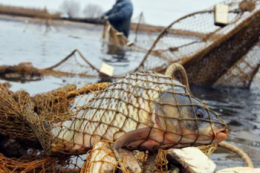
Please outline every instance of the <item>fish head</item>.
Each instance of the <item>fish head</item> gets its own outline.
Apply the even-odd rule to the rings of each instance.
[[[221,142],[227,138],[227,126],[225,122],[213,111],[208,108],[206,104],[201,101],[193,96],[185,89],[181,90],[172,90],[160,93],[159,101],[155,109],[155,123],[157,126],[157,128],[164,130],[164,134],[163,144],[165,148],[171,148],[173,147],[180,148],[188,146],[195,146],[212,144]]]

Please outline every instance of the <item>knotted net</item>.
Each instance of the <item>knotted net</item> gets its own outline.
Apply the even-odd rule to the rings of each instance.
[[[202,85],[210,85],[233,86],[246,87],[257,86],[259,79],[259,67],[260,61],[258,55],[259,51],[258,47],[260,28],[260,9],[259,0],[228,0],[220,3],[229,6],[228,18],[229,18],[227,26],[219,26],[214,24],[215,7],[211,7],[205,10],[199,11],[186,15],[175,21],[165,28],[150,26],[142,22],[142,16],[141,14],[139,25],[136,26],[136,30],[140,30],[139,36],[135,39],[138,43],[131,47],[136,52],[141,51],[146,53],[139,65],[131,71],[150,70],[163,73],[171,63],[176,62],[183,64],[186,70],[191,83]],[[4,66],[0,67],[0,77],[11,79],[32,80],[38,80],[45,75],[66,76],[97,77],[103,73],[94,65],[88,57],[84,57],[78,50],[74,50],[72,53],[56,64],[50,67],[44,69],[28,68],[28,70],[19,66],[12,67]],[[129,42],[122,35],[117,34],[115,30],[108,26],[110,35],[113,44],[118,45],[128,45]],[[129,71],[119,71],[115,70],[113,77],[118,78]],[[148,34],[150,36],[140,37]]]
[[[182,63],[186,70],[191,83],[201,85],[214,85],[231,86],[250,87],[254,79],[258,76],[259,70],[258,44],[259,40],[259,19],[260,6],[258,0],[228,0],[220,3],[229,6],[228,23],[226,26],[218,26],[214,24],[215,7],[189,14],[173,22],[161,32],[137,69],[150,70],[152,69],[158,72],[163,72],[173,62]]]
[[[14,93],[6,89],[1,89],[0,119],[1,123],[1,133],[4,137],[14,139],[19,145],[18,147],[26,153],[18,152],[15,156],[24,156],[18,159],[8,159],[3,157],[2,162],[4,167],[0,169],[7,169],[14,172],[18,169],[23,169],[27,172],[27,166],[31,167],[29,171],[39,169],[43,172],[48,172],[49,170],[64,171],[79,171],[83,164],[84,154],[92,148],[100,141],[107,141],[113,144],[114,149],[126,148],[130,150],[134,150],[145,151],[145,150],[156,151],[160,149],[177,148],[215,144],[225,139],[226,125],[224,121],[214,112],[210,110],[204,103],[193,96],[187,87],[171,77],[169,74],[165,75],[159,74],[152,72],[138,72],[131,73],[122,78],[116,80],[112,83],[107,83],[88,85],[82,88],[76,89],[76,85],[72,85],[44,94],[36,95],[32,97],[25,91],[21,91]],[[158,164],[164,170],[167,160],[160,154]],[[124,169],[124,160],[117,160],[114,164],[118,169],[118,162],[121,169]],[[88,162],[92,155],[98,150],[91,150],[87,157]],[[109,152],[103,156],[111,156],[111,152]],[[13,166],[18,163],[22,163],[19,167]]]

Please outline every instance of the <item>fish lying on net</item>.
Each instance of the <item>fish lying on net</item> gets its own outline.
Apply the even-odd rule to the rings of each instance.
[[[206,144],[218,143],[226,139],[227,133],[225,122],[215,113],[209,109],[205,104],[193,96],[186,87],[179,82],[167,76],[151,72],[136,72],[116,80],[102,91],[94,93],[92,98],[76,111],[75,116],[69,121],[48,125],[49,135],[41,140],[42,145],[49,144],[50,150],[54,152],[70,154],[77,154],[84,153],[91,148],[98,142],[102,140],[115,142],[114,144],[115,148],[125,147],[129,149],[152,150],[174,148],[180,148],[189,146],[208,145]]]

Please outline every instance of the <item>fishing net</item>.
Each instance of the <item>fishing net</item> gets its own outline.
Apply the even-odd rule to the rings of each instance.
[[[5,89],[9,89],[11,86],[12,85],[8,82],[1,83],[0,81],[0,88]]]
[[[77,166],[82,162],[83,164],[84,160],[79,156],[77,156],[69,158],[65,158],[49,157],[45,155],[39,155],[39,153],[35,153],[31,152],[33,153],[28,154],[28,156],[24,156],[18,159],[14,158],[8,158],[1,154],[0,155],[0,160],[1,166],[0,171],[1,173],[1,170],[5,173],[21,172],[26,173],[32,172],[47,173],[49,172],[76,173],[80,172],[81,167]]]
[[[246,61],[253,65],[258,58],[253,57],[244,59],[246,57],[251,56],[250,49],[254,49],[256,51],[253,47],[257,44],[259,36],[259,7],[259,1],[249,1],[236,0],[234,1],[226,1],[221,4],[229,5],[229,23],[225,26],[218,26],[214,24],[214,18],[215,12],[214,7],[187,15],[175,21],[166,28],[158,37],[148,52],[137,70],[143,69],[145,70],[152,69],[158,72],[164,71],[170,63],[168,62],[178,62],[183,64],[188,74],[191,83],[202,85],[211,85],[218,84],[227,86],[229,85],[233,86],[238,81],[238,87],[246,80],[248,84],[243,84],[244,88],[249,86],[254,76],[252,72],[258,70],[257,66],[252,65],[250,70],[247,69],[247,65],[242,66],[239,68],[243,71],[231,84],[226,77],[231,75],[231,71],[238,70],[236,66],[242,62]],[[218,78],[221,82],[217,82]]]
[[[103,91],[95,94],[89,101],[81,100],[77,103],[84,103],[81,107],[73,111],[74,115],[73,119],[59,124],[48,124],[49,132],[45,134],[39,133],[40,136],[45,135],[44,139],[51,139],[54,141],[42,141],[42,147],[50,150],[66,154],[75,153],[84,153],[87,148],[92,148],[94,144],[101,140],[118,141],[115,145],[116,148],[126,147],[129,149],[145,149],[152,150],[161,148],[164,149],[175,147],[184,147],[215,143],[215,137],[213,133],[215,127],[224,131],[225,129],[225,124],[216,114],[208,109],[206,105],[192,96],[186,87],[166,76],[153,73],[133,73],[115,81],[111,84]],[[213,136],[207,134],[203,134],[199,128],[201,121],[209,126],[208,127]],[[36,125],[36,134],[39,130],[39,126],[44,128],[36,118],[31,121],[31,117],[27,120]],[[127,139],[133,139],[138,134],[142,134],[141,139],[137,139],[133,141],[127,141]],[[168,111],[174,112],[180,116],[172,117]],[[181,112],[187,112],[191,110],[192,118]],[[184,128],[187,126],[193,126],[193,130]],[[172,129],[172,125],[179,128],[177,130]],[[158,139],[154,139],[156,135],[161,137]],[[203,117],[205,113],[208,117]],[[129,133],[134,130],[135,133]]]
[[[135,47],[137,47],[142,50],[145,50],[145,54],[152,45],[156,39],[157,37],[164,28],[164,27],[150,25],[146,22],[145,18],[145,14],[142,12],[140,15],[135,18],[134,18],[130,21],[132,22],[131,26],[131,30],[132,30],[130,35],[129,40],[134,43]]]
[[[76,50],[73,51],[66,57],[61,61],[56,64],[52,66],[41,70],[42,73],[46,75],[63,76],[74,76],[76,75],[80,77],[96,77],[100,74],[101,74],[100,70],[90,63],[83,55],[80,51],[76,49]]]
[[[245,87],[249,88],[251,85],[254,78],[257,74],[259,70],[260,62],[260,56],[258,55],[260,50],[259,43],[259,41],[255,46],[250,49],[249,52],[240,59],[223,75],[217,80],[215,84],[221,86],[228,86],[241,87]]]
[[[112,150],[109,142],[101,142],[103,143],[98,143],[88,154],[86,159],[86,163],[83,166],[81,170],[81,173],[85,173],[102,172],[105,170],[108,172],[116,172],[117,169],[121,170],[123,172],[129,172],[126,167],[125,164],[126,159],[117,161],[115,158],[114,152]],[[119,165],[119,164],[123,165],[121,168]]]
[[[214,21],[215,11],[214,7],[189,14],[175,21],[165,28],[150,26],[145,23],[143,13],[135,21],[136,24],[132,26],[135,31],[134,38],[129,38],[135,41],[130,43],[122,34],[118,34],[108,23],[104,29],[103,38],[109,42],[119,46],[126,45],[134,51],[138,51],[147,52],[140,64],[132,71],[147,70],[151,70],[156,72],[163,73],[172,62],[178,62],[184,65],[191,83],[202,85],[211,85],[232,86],[249,87],[259,79],[259,59],[257,55],[259,51],[258,47],[260,28],[260,21],[259,0],[244,0],[229,0],[222,3],[229,7],[229,11],[228,15],[229,21],[226,26],[215,25]],[[17,70],[13,67],[8,69],[6,66],[0,68],[0,77],[12,79],[19,78],[23,80],[36,80],[45,75],[67,76],[96,77],[104,75],[101,70],[87,60],[78,50],[74,50],[73,52],[60,62],[46,69],[40,69],[25,67],[29,70],[21,69]],[[114,73],[113,77],[117,78],[122,76]],[[123,71],[121,74],[128,73]],[[146,47],[150,47],[149,51]]]
[[[22,115],[26,113],[29,104],[32,112],[36,114],[43,119],[52,123],[59,122],[70,119],[72,115],[68,114],[68,110],[71,108],[71,104],[73,103],[75,98],[79,95],[98,90],[107,85],[108,84],[104,83],[100,84],[94,84],[90,86],[86,86],[76,90],[76,85],[69,85],[43,94],[39,94],[32,97],[25,91],[19,91],[14,93],[6,88],[0,88],[1,94],[0,114],[1,116],[0,120],[1,122],[1,130],[0,134],[7,136],[12,135],[9,137],[16,139],[21,139],[33,141],[37,142],[36,136],[28,123]]]
[[[107,21],[104,26],[103,35],[103,40],[107,42],[108,43],[113,44],[117,46],[126,46],[128,42],[127,38],[122,34],[124,33],[119,32]]]
[[[4,79],[13,80],[17,80],[26,81],[31,80],[29,81],[35,80],[39,80],[41,79],[43,74],[40,71],[40,70],[34,67],[33,67],[31,63],[20,63],[20,64],[13,66],[9,66],[3,65],[5,66],[0,66],[0,78]]]
[[[251,86],[250,87],[254,89],[260,89],[259,83],[260,81],[260,74],[259,70],[260,72],[259,68],[251,83]]]
[[[69,85],[43,94],[39,94],[32,97],[25,91],[13,92],[3,87],[0,87],[1,96],[0,113],[0,140],[1,144],[0,151],[6,155],[0,155],[0,169],[6,172],[79,172],[84,162],[83,156],[78,155],[50,157],[44,150],[41,145],[38,137],[33,130],[31,125],[22,115],[31,116],[26,112],[32,112],[45,121],[51,122],[53,123],[62,122],[71,118],[71,116],[68,111],[74,101],[75,97],[98,90],[100,90],[108,84],[95,84],[77,89],[75,85]],[[28,102],[30,106],[28,107]]]
[[[45,76],[54,76],[59,77],[63,76],[68,77],[72,76],[85,77],[83,78],[90,77],[98,77],[98,76],[103,74],[102,72],[88,61],[79,50],[75,49],[77,50],[72,51],[69,55],[62,60],[56,64],[50,67],[43,69],[39,69],[35,67],[33,67],[32,63],[27,62],[18,64],[18,65],[11,66],[3,65],[5,66],[0,66],[0,78],[11,81],[20,81],[24,82],[29,81],[35,81],[40,80]]]
[[[129,50],[136,51],[140,51],[147,52],[148,48],[152,45],[156,38],[159,34],[163,28],[163,27],[152,26],[147,24],[144,17],[144,13],[142,12],[141,14],[131,20],[131,33],[128,39],[124,37],[123,33],[118,32],[109,22],[106,22],[104,26],[103,34],[102,38],[104,42],[118,46],[124,46]]]
[[[141,16],[136,27],[137,33],[135,49],[143,51],[144,45],[152,45],[138,67],[134,70],[151,70],[163,73],[168,66],[173,62],[178,62],[183,64],[187,72],[191,83],[202,85],[216,85],[250,87],[252,82],[259,73],[258,67],[259,61],[256,55],[258,51],[259,25],[259,1],[253,1],[249,0],[245,1],[239,0],[234,1],[226,1],[221,4],[229,5],[229,23],[225,26],[219,26],[214,24],[214,18],[215,12],[214,7],[187,15],[175,21],[167,27],[158,36],[158,31],[163,28],[157,27],[153,27],[146,25]],[[64,61],[51,70],[60,69],[57,71],[75,74],[83,74],[74,70],[85,68],[84,74],[92,74],[93,68],[96,76],[101,72],[88,62],[85,66],[76,67],[69,71],[69,61]],[[143,33],[149,33],[147,37],[143,40],[141,36],[146,35]],[[232,82],[228,81],[232,78]],[[111,34],[116,36],[116,33]]]
[[[0,135],[1,139],[8,138],[13,140],[13,148],[21,148],[25,153],[14,154],[16,158],[8,158],[4,155],[0,155],[0,169],[12,172],[49,172],[54,171],[61,172],[78,171],[89,172],[97,164],[110,163],[111,159],[106,157],[114,157],[108,147],[112,145],[115,150],[123,147],[133,150],[145,151],[146,150],[155,151],[159,149],[178,148],[190,146],[210,145],[219,142],[224,139],[221,135],[226,132],[226,124],[202,102],[193,96],[187,87],[171,77],[172,72],[165,75],[158,74],[153,72],[138,72],[129,74],[122,78],[116,80],[112,83],[106,83],[87,85],[77,90],[75,85],[70,85],[47,93],[31,96],[25,91],[12,92],[5,88],[1,88],[0,103]],[[158,169],[165,170],[167,161],[166,156],[160,153],[156,162]],[[125,160],[121,158],[113,162],[113,169],[120,169],[124,172],[127,172]],[[100,160],[91,160],[93,155],[99,155],[100,152],[104,152]],[[91,150],[99,141],[107,141],[104,146],[99,146]],[[146,153],[140,160],[144,160],[146,159]]]

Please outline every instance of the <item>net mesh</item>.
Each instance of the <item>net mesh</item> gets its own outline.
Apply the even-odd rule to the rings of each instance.
[[[124,33],[119,32],[114,28],[112,26],[109,22],[106,22],[104,27],[103,36],[103,40],[107,42],[108,43],[113,44],[117,46],[126,46],[128,42],[127,38],[122,34]]]
[[[255,45],[255,46],[251,48],[249,52],[234,64],[224,75],[219,78],[215,84],[221,86],[225,86],[244,87],[250,87],[252,82],[253,81],[255,76],[257,75],[260,64],[260,58],[258,54],[260,50],[259,43]]]
[[[144,50],[145,50],[146,53],[149,47],[150,48],[156,39],[159,34],[164,28],[162,27],[149,25],[146,21],[145,18],[145,14],[142,12],[139,16],[131,20],[132,22],[132,31],[129,40],[133,42],[135,45],[135,46]]]
[[[77,90],[75,85],[70,85],[47,93],[31,96],[25,91],[12,92],[5,88],[1,87],[0,103],[0,134],[1,141],[5,138],[11,139],[16,144],[10,147],[19,148],[25,152],[16,153],[14,158],[9,158],[4,155],[0,155],[0,168],[7,172],[17,172],[21,171],[28,172],[73,172],[93,172],[94,167],[109,167],[113,170],[120,169],[124,172],[128,172],[124,158],[114,161],[111,167],[111,158],[114,155],[110,146],[116,149],[124,147],[133,150],[146,151],[144,150],[156,151],[160,149],[177,148],[192,146],[208,145],[217,143],[224,139],[221,135],[226,132],[226,125],[224,121],[204,104],[190,93],[188,88],[169,76],[150,72],[136,72],[119,79],[112,83],[106,83],[87,85]],[[156,163],[158,170],[168,170],[166,157],[160,150]],[[140,162],[145,162],[147,155],[138,153]],[[108,141],[99,146],[94,146],[101,141]]]
[[[213,134],[214,128],[225,130],[225,124],[216,114],[208,109],[205,104],[193,97],[187,89],[181,84],[164,75],[159,75],[155,73],[134,73],[128,75],[123,78],[116,81],[108,86],[104,91],[97,93],[89,101],[85,102],[84,106],[75,110],[73,120],[68,121],[50,126],[53,126],[48,135],[55,136],[51,145],[51,150],[64,153],[71,152],[79,153],[84,152],[86,148],[92,148],[94,144],[102,140],[117,141],[116,147],[126,147],[130,149],[145,149],[152,150],[161,148],[164,149],[175,147],[193,146],[206,144],[210,144],[216,140]],[[205,123],[209,129],[208,134],[203,134],[199,128],[201,123]],[[141,139],[134,141],[126,141],[132,137],[132,138],[138,133],[142,134]],[[171,116],[174,110],[177,116]],[[172,125],[179,128],[175,129],[170,128]],[[186,129],[186,126],[190,126],[194,129]],[[129,133],[135,129],[136,133]],[[162,137],[157,139],[158,134]],[[204,117],[199,117],[202,113]],[[185,115],[183,112],[187,112]]]
[[[0,155],[0,161],[1,165],[0,172],[1,170],[5,173],[22,172],[24,173],[35,172],[47,173],[52,172],[65,172],[69,173],[72,172],[76,172],[74,173],[80,172],[81,167],[78,166],[80,162],[84,163],[84,160],[79,156],[77,156],[69,158],[64,158],[50,157],[42,155],[39,155],[39,153],[31,153],[26,156],[24,156],[18,159],[16,158],[8,158],[1,154]]]
[[[215,12],[214,7],[187,15],[175,21],[166,28],[158,37],[140,65],[136,70],[145,69],[152,69],[158,72],[164,71],[166,69],[170,62],[177,62],[182,63],[187,71],[190,82],[201,85],[214,85],[218,84],[228,86],[234,86],[234,82],[230,83],[223,79],[230,75],[233,70],[239,63],[238,61],[243,59],[251,54],[249,50],[253,48],[258,41],[259,35],[259,1],[253,1],[249,0],[245,1],[239,0],[234,1],[226,1],[221,4],[229,5],[229,24],[225,26],[220,26],[214,25],[214,16]],[[259,69],[252,65],[250,70],[242,66],[240,68],[245,75],[244,76],[236,77],[240,87],[243,82],[243,87],[247,87],[251,85],[252,79],[257,72],[253,73],[251,72]],[[252,57],[246,60],[249,64],[254,64],[258,58]],[[217,82],[218,78],[221,82]]]
[[[127,45],[134,51],[148,52],[134,71],[143,70],[150,70],[163,73],[172,62],[182,63],[186,70],[191,83],[202,85],[211,85],[232,86],[249,87],[253,84],[257,86],[255,81],[259,81],[259,59],[257,55],[259,51],[258,47],[260,28],[260,10],[259,0],[228,0],[221,3],[229,6],[229,23],[225,26],[221,26],[215,25],[214,20],[215,11],[214,7],[189,14],[175,21],[165,28],[150,26],[145,23],[143,13],[136,19],[137,21],[133,29],[136,31],[133,38],[129,38],[136,41],[132,44],[121,35],[116,32],[110,25],[105,27],[104,31],[108,30],[110,34],[103,36],[111,38],[114,45]],[[23,80],[38,80],[44,75],[70,76],[75,75],[83,77],[96,77],[102,74],[100,70],[88,61],[78,50],[74,50],[71,54],[57,64],[45,69],[40,70],[32,67],[24,66],[18,68],[5,66],[0,67],[0,77],[12,79],[20,78]],[[116,78],[128,71],[118,73],[113,75]],[[145,49],[150,46],[149,50]]]
[[[144,15],[143,11],[141,14],[131,20],[131,33],[132,33],[128,39],[123,36],[123,33],[118,32],[109,22],[106,22],[104,27],[103,34],[103,39],[106,43],[113,44],[119,46],[125,46],[129,49],[127,50],[138,51],[143,51],[147,52],[147,48],[151,47],[156,38],[163,28],[163,27],[152,26],[146,23]]]
[[[0,88],[5,89],[9,89],[12,85],[8,82],[1,83],[0,81]]]
[[[72,76],[77,75],[81,77],[96,77],[101,73],[100,70],[90,63],[83,55],[79,50],[73,50],[68,56],[58,63],[48,68],[44,69],[41,70],[42,73],[46,75],[66,76]]]
[[[103,142],[96,145],[95,145],[94,149],[90,151],[87,155],[86,161],[81,170],[81,173],[87,173],[100,172],[104,172],[104,170],[108,172],[116,172],[117,169],[121,170],[123,172],[127,173],[129,172],[126,167],[125,165],[125,161],[127,160],[124,159],[117,161],[113,152],[110,145],[110,142]],[[122,167],[121,167],[118,165],[122,165]]]
[[[32,97],[25,91],[13,92],[3,87],[0,87],[1,94],[0,119],[1,124],[0,141],[3,146],[0,149],[6,155],[0,154],[0,169],[6,172],[79,172],[84,162],[83,156],[77,155],[50,157],[48,153],[42,148],[40,136],[36,134],[32,127],[35,127],[28,122],[24,116],[30,116],[27,112],[34,112],[42,120],[54,123],[62,122],[70,119],[72,115],[69,113],[69,109],[74,101],[75,97],[103,89],[107,84],[103,83],[104,84],[95,84],[77,89],[75,85],[69,85],[44,94],[39,94]]]

